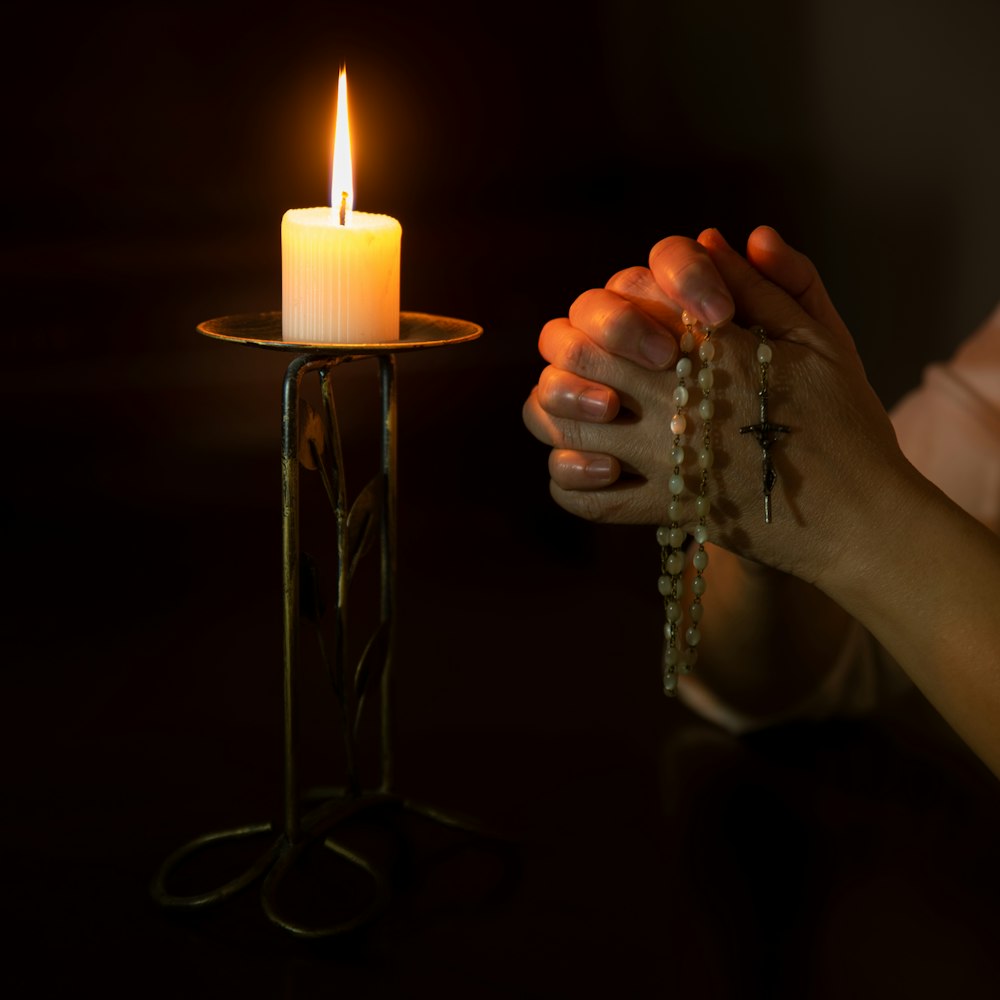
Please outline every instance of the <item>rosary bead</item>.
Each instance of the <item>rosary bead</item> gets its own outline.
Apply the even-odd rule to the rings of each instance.
[[[670,537],[671,529],[669,525],[660,525],[656,531],[656,535],[658,543],[661,547],[665,547],[670,544]]]
[[[699,403],[698,409],[700,417],[704,420],[710,420],[714,415],[715,408],[713,399],[707,398],[702,398]]]
[[[679,343],[680,348],[685,354],[690,352],[694,346],[694,335],[690,330],[686,330],[681,336]]]
[[[678,576],[683,572],[684,564],[684,553],[681,551],[672,551],[668,556],[666,564],[667,573],[674,577]]]
[[[709,534],[707,526],[700,523],[694,530],[693,535],[695,541],[700,545],[704,545],[709,539]]]
[[[694,553],[692,561],[695,568],[699,572],[704,571],[708,564],[708,553],[702,548],[700,548]]]
[[[688,613],[693,623],[697,623],[701,621],[704,611],[704,605],[700,602],[694,602],[689,609]]]
[[[680,620],[682,613],[681,605],[678,601],[670,600],[666,606],[666,616],[668,621],[672,622],[676,622]]]
[[[714,463],[714,451],[710,448],[704,448],[699,452],[698,461],[699,467],[702,469],[711,469]]]
[[[705,496],[698,496],[696,499],[696,510],[699,518],[706,518],[710,510],[710,500]]]
[[[680,501],[675,498],[672,498],[668,506],[668,515],[671,522],[679,522],[681,518],[682,512]]]
[[[685,631],[685,639],[688,646],[691,647],[697,646],[700,641],[701,637],[700,629],[693,625]]]
[[[696,596],[701,597],[705,593],[707,586],[704,576],[698,575],[691,581],[692,591]]]
[[[686,406],[689,400],[689,393],[687,388],[683,385],[678,385],[673,392],[673,401],[676,406],[681,407]]]
[[[701,389],[704,391],[710,390],[714,383],[714,373],[712,369],[708,368],[702,368],[698,374],[698,383]]]
[[[672,474],[669,480],[668,488],[672,496],[678,496],[684,491],[684,480],[682,475],[678,474]]]
[[[686,378],[691,375],[693,366],[690,358],[683,357],[678,360],[676,367],[676,373],[679,378]]]
[[[759,364],[765,365],[770,363],[773,355],[772,348],[767,343],[760,343],[757,348],[757,359]]]
[[[691,673],[697,658],[697,650],[687,650],[682,657],[677,669],[677,673],[683,675],[687,675]]]
[[[672,548],[679,549],[683,546],[686,536],[684,531],[679,528],[675,527],[670,529],[669,534],[668,543]]]
[[[674,465],[677,466],[682,465],[685,457],[685,452],[683,447],[679,445],[675,445],[671,451],[671,459]]]
[[[677,685],[677,676],[674,672],[669,672],[664,675],[663,683],[664,691],[668,694],[672,694],[676,691]]]
[[[670,426],[671,430],[676,436],[684,433],[687,425],[685,416],[681,413],[676,413],[671,420]]]
[[[673,587],[673,578],[668,575],[660,575],[658,579],[658,589],[661,596],[666,597],[671,594]]]
[[[704,362],[711,362],[715,355],[715,345],[710,339],[706,339],[700,344],[698,352],[700,359]]]

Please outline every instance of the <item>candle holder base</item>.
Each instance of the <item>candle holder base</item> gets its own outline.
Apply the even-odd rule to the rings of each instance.
[[[306,807],[301,819],[298,839],[293,843],[269,821],[203,834],[181,847],[166,859],[151,884],[151,894],[157,905],[170,910],[201,910],[220,904],[260,882],[260,903],[267,920],[300,939],[311,940],[338,936],[368,924],[382,914],[392,898],[391,863],[365,856],[362,850],[338,840],[335,834],[366,814],[412,814],[464,833],[486,838],[487,834],[471,821],[405,799],[392,793],[371,792],[352,797],[344,790],[319,790],[301,803]],[[235,857],[241,844],[263,839],[267,845],[239,874],[214,888],[183,894],[170,891],[171,883],[183,881],[185,867],[192,867],[198,856],[222,848]],[[318,849],[335,856],[337,862],[363,876],[368,884],[362,889],[357,880],[341,874],[342,900],[303,901],[303,893],[286,892],[298,869],[304,866],[308,854]],[[307,917],[307,912],[328,909],[332,905],[338,912],[336,918]],[[383,831],[389,829],[387,815],[374,816]],[[315,884],[306,895],[316,897]],[[291,913],[297,902],[300,912]]]
[[[151,895],[162,908],[194,911],[222,903],[261,880],[261,904],[269,920],[299,938],[323,938],[343,934],[373,920],[385,907],[391,894],[387,865],[366,855],[344,840],[351,824],[364,815],[389,810],[417,815],[458,830],[482,835],[475,823],[408,800],[392,791],[391,682],[396,626],[396,405],[395,356],[402,352],[447,346],[478,339],[483,329],[466,321],[420,313],[401,313],[400,340],[374,344],[292,342],[282,339],[280,312],[223,317],[202,323],[197,329],[206,336],[240,345],[296,353],[285,373],[282,400],[282,585],[284,615],[283,746],[284,803],[282,823],[262,822],[197,836],[167,858],[152,881]],[[303,796],[298,787],[297,686],[300,669],[300,626],[304,618],[313,626],[338,705],[347,771],[347,787],[315,790]],[[341,438],[331,376],[338,364],[375,357],[379,368],[381,419],[379,473],[348,503]],[[336,856],[350,871],[370,881],[369,891],[335,918],[307,919],[304,910],[293,915],[283,897],[293,873],[315,849]],[[319,589],[314,560],[301,551],[299,501],[300,470],[317,472],[334,514],[337,576],[335,599],[328,605]],[[355,666],[347,663],[347,601],[354,570],[377,536],[380,556],[379,619]],[[169,888],[197,858],[222,847],[233,852],[260,838],[268,844],[235,876],[207,890],[182,893]],[[377,789],[364,790],[358,763],[358,733],[363,707],[375,696],[381,701]],[[323,412],[314,412],[302,395],[303,378],[312,373],[318,377]]]

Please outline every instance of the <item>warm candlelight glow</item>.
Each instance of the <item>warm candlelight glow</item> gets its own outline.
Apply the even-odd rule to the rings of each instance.
[[[346,73],[342,68],[339,79],[329,206],[288,210],[283,217],[281,228],[282,254],[282,337],[287,340],[312,342],[379,343],[399,339],[399,290],[401,227],[397,220],[385,215],[353,211],[353,177],[347,105]]]
[[[353,173],[348,110],[346,69],[342,67],[339,77],[332,164],[331,205],[339,213],[339,225],[347,225],[353,206],[354,191],[353,186]]]

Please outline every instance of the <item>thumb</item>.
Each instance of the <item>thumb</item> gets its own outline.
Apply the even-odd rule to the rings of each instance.
[[[717,230],[710,229],[699,235],[699,243],[704,246],[730,291],[735,302],[738,321],[747,326],[758,324],[763,327],[769,337],[792,340],[816,349],[828,344],[831,333],[834,340],[852,343],[840,319],[832,329],[821,319],[814,316],[794,297],[732,249]],[[787,260],[787,255],[778,254],[779,261]]]
[[[759,272],[794,298],[807,313],[830,329],[846,334],[847,329],[831,300],[813,263],[808,257],[789,246],[775,230],[768,226],[760,226],[750,235],[747,245],[747,258]]]

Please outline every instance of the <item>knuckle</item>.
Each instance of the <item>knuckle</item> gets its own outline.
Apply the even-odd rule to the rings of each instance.
[[[550,412],[554,410],[560,394],[559,384],[560,380],[559,370],[550,365],[543,369],[539,376],[538,384],[535,390],[539,404],[546,410]]]
[[[574,300],[569,310],[571,319],[574,314],[591,309],[595,303],[599,303],[603,295],[603,289],[592,288],[586,290],[578,295]]]
[[[606,497],[598,492],[564,490],[554,478],[550,483],[550,492],[554,500],[566,511],[585,520],[597,523],[603,523],[606,519],[605,509],[606,503]]]
[[[700,285],[707,277],[706,259],[701,256],[691,256],[677,263],[672,270],[672,277],[678,285],[682,286],[686,281]]]
[[[538,343],[538,348],[540,353],[544,358],[548,359],[551,353],[552,344],[556,342],[559,335],[558,330],[565,320],[559,319],[551,319],[543,325],[539,334]]]
[[[578,479],[579,462],[575,460],[575,453],[564,449],[555,448],[549,453],[548,464],[548,471],[551,479],[563,490],[571,490],[577,485]]]
[[[563,342],[560,357],[560,367],[578,375],[585,375],[590,371],[591,365],[590,356],[591,352],[589,344],[582,336],[567,337]]]
[[[637,311],[631,303],[622,298],[613,303],[609,304],[603,326],[603,345],[609,353],[617,354],[628,348],[635,338]]]
[[[607,289],[626,296],[631,295],[641,296],[646,292],[652,279],[650,269],[636,265],[619,271],[610,278],[606,285]]]
[[[582,438],[580,425],[576,422],[571,420],[556,421],[556,429],[560,439],[559,445],[562,449],[574,451],[583,450],[581,444]]]
[[[651,250],[649,256],[651,267],[655,267],[657,263],[663,262],[683,246],[690,246],[693,242],[683,237],[677,236],[668,236],[655,244]]]
[[[635,509],[634,504],[626,492],[614,489],[582,490],[565,489],[553,478],[550,482],[550,491],[553,497],[562,508],[584,520],[600,524],[613,524],[638,523],[641,519],[640,512]]]

